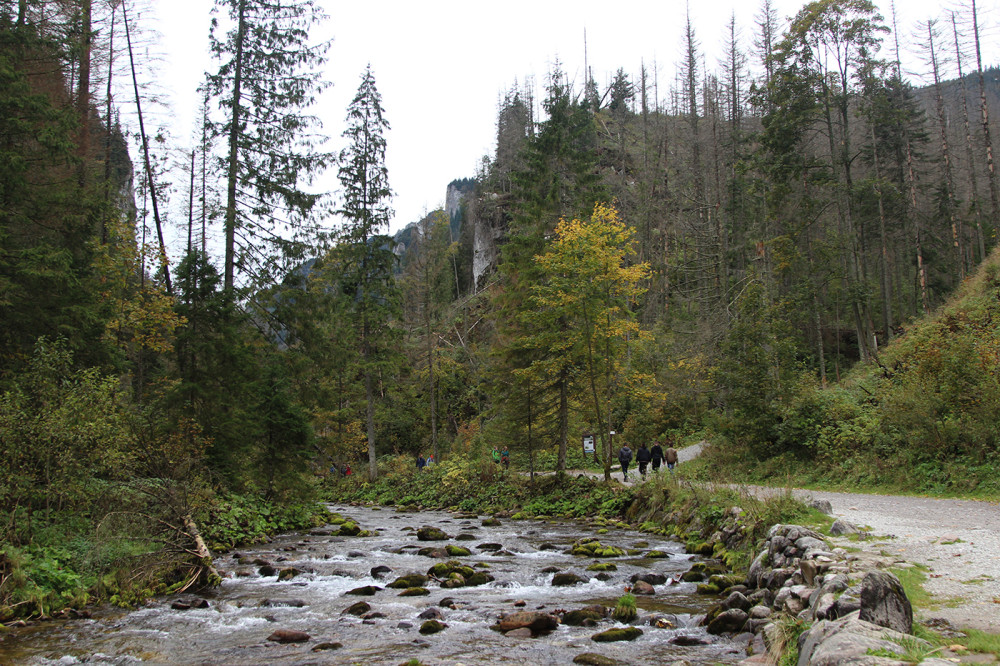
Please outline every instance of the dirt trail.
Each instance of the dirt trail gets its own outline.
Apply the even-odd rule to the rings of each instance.
[[[957,627],[967,627],[1000,634],[1000,506],[994,502],[832,492],[792,489],[793,495],[802,501],[825,500],[830,502],[833,515],[869,531],[869,538],[859,541],[833,539],[837,544],[895,557],[900,562],[910,562],[927,567],[928,579],[924,586],[933,599],[930,609],[919,611],[925,619],[942,618]],[[786,489],[751,486],[740,486],[759,497],[785,493]],[[678,451],[681,464],[698,456],[705,442]],[[628,486],[638,479],[638,473],[630,469]],[[616,470],[612,476],[621,481],[621,472]],[[602,474],[583,472],[601,478]]]

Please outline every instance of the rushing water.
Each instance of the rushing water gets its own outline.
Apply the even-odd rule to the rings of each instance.
[[[170,608],[176,598],[160,598],[133,612],[105,609],[86,620],[53,621],[0,634],[0,664],[235,664],[399,664],[415,657],[425,664],[568,664],[581,652],[598,653],[631,664],[662,664],[681,659],[696,663],[733,663],[746,656],[741,647],[726,639],[706,635],[696,622],[712,600],[695,595],[695,584],[676,583],[656,586],[656,596],[637,598],[643,635],[631,642],[595,643],[590,636],[618,624],[609,618],[596,627],[560,626],[555,632],[536,638],[510,638],[489,629],[501,614],[520,610],[514,602],[524,601],[523,610],[574,610],[597,602],[612,607],[633,574],[652,571],[676,578],[690,567],[690,558],[678,543],[627,530],[613,529],[599,537],[602,543],[628,549],[645,540],[642,552],[655,549],[672,553],[667,559],[615,558],[618,569],[604,581],[585,569],[593,560],[566,554],[565,549],[576,540],[593,534],[593,528],[578,522],[504,521],[499,527],[483,527],[480,520],[442,512],[401,513],[364,507],[331,507],[379,535],[365,538],[332,536],[329,528],[306,534],[284,534],[270,543],[216,558],[225,579],[221,587],[205,595],[209,608],[181,610]],[[424,525],[438,526],[452,536],[471,533],[475,540],[449,541],[471,549],[474,555],[458,559],[469,565],[484,563],[496,581],[483,586],[442,590],[431,580],[429,596],[399,597],[399,590],[387,588],[365,598],[344,593],[364,585],[384,586],[399,576],[414,572],[425,573],[437,560],[415,554],[418,547],[443,544],[418,542],[415,529]],[[264,559],[279,567],[291,566],[306,572],[287,581],[257,574],[258,566],[239,563]],[[436,606],[448,627],[440,633],[422,637],[420,612]],[[589,578],[589,582],[570,587],[552,587],[552,574],[540,571],[553,567]],[[311,635],[306,643],[280,644],[266,640],[277,629],[300,630]],[[365,620],[341,612],[359,599],[370,603],[375,616]],[[650,617],[667,616],[674,627],[661,628],[647,624]],[[379,580],[371,575],[372,567],[386,565],[393,571]],[[499,553],[475,549],[482,543],[501,543]],[[342,643],[335,649],[312,650],[323,643]],[[453,609],[437,606],[446,597],[455,600]],[[692,638],[707,645],[680,646]]]

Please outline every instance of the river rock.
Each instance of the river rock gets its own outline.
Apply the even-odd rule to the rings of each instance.
[[[387,585],[388,588],[397,589],[405,589],[413,587],[420,587],[426,585],[429,580],[429,577],[425,575],[417,573],[413,573],[399,577],[394,581]]]
[[[748,614],[744,611],[737,608],[732,608],[722,612],[709,622],[707,628],[707,632],[714,635],[727,634],[735,633],[742,630],[748,618]]]
[[[466,533],[460,533],[454,538],[458,541],[467,541],[476,540],[477,538],[475,535]]]
[[[367,586],[360,587],[349,590],[345,593],[346,595],[363,596],[374,596],[377,592],[382,590],[383,588],[376,586],[369,585]]]
[[[433,619],[439,620],[443,619],[443,614],[438,608],[434,607],[430,607],[421,612],[417,617],[424,620]]]
[[[317,652],[339,649],[343,647],[342,643],[336,642],[323,642],[325,643],[320,643],[313,647],[310,651]]]
[[[342,615],[348,614],[358,616],[362,616],[371,610],[371,606],[366,602],[361,601],[350,606],[341,612]]]
[[[465,548],[452,544],[448,544],[445,548],[448,555],[452,557],[462,557],[471,555],[471,551]]]
[[[534,637],[534,633],[530,629],[526,627],[522,627],[505,633],[504,635],[508,637],[517,638],[530,638]]]
[[[643,635],[643,631],[637,627],[630,627],[613,628],[591,636],[591,640],[598,642],[606,642],[631,641]]]
[[[301,608],[306,606],[306,602],[299,599],[289,599],[277,600],[266,598],[259,603],[259,607],[284,607]]]
[[[293,567],[288,567],[280,570],[278,574],[278,581],[288,580],[300,575],[302,571]]]
[[[429,595],[429,590],[423,587],[410,587],[400,592],[398,596],[403,597],[421,596],[425,596]]]
[[[269,564],[261,566],[258,570],[258,574],[263,577],[268,577],[277,575],[278,572],[276,568]]]
[[[418,631],[423,635],[428,635],[437,633],[442,631],[448,627],[448,625],[437,620],[430,619],[422,623]]]
[[[562,570],[558,567],[554,566],[550,566],[544,568],[540,570],[540,573],[546,574],[553,573],[557,573]]]
[[[448,551],[440,547],[425,547],[418,550],[417,554],[421,556],[437,559],[443,559],[449,557]]]
[[[497,623],[489,628],[505,634],[516,629],[529,628],[534,635],[539,635],[553,631],[559,626],[559,619],[555,616],[547,613],[532,611],[520,611],[507,615],[501,616]]]
[[[665,575],[654,573],[644,573],[642,574],[635,574],[630,578],[630,582],[634,583],[638,581],[643,581],[652,585],[662,585],[666,583],[668,579]]]
[[[287,630],[284,629],[273,632],[266,640],[281,643],[298,643],[310,640],[310,635],[304,632],[295,630]]]
[[[501,526],[502,524],[500,520],[494,517],[488,518],[483,520],[481,524],[485,527],[492,527]]]
[[[680,646],[701,646],[710,644],[710,642],[704,638],[696,636],[682,634],[675,636],[668,640],[669,644]]]
[[[566,612],[562,617],[562,623],[571,626],[594,626],[604,618],[604,614],[591,609],[580,609]]]
[[[466,585],[470,587],[483,585],[495,580],[495,578],[490,574],[480,571],[479,571],[466,579]]]
[[[344,536],[348,537],[359,536],[363,530],[356,523],[348,521],[341,524],[337,534],[339,536]]]
[[[417,538],[421,541],[439,541],[448,540],[450,537],[442,530],[438,528],[430,526],[422,526],[417,531]]]
[[[378,566],[374,567],[370,570],[370,574],[373,578],[378,579],[382,579],[388,574],[392,572],[392,570],[390,567],[383,565]]]
[[[727,610],[735,608],[748,612],[753,607],[753,603],[742,593],[734,591],[728,595],[728,596],[721,604],[722,610]]]
[[[860,619],[905,634],[912,633],[913,614],[911,605],[898,578],[889,572],[876,570],[868,572],[862,580],[860,600]]]
[[[503,549],[503,545],[499,543],[483,543],[475,547],[477,550],[497,552]]]
[[[636,595],[641,595],[650,596],[655,595],[655,589],[653,585],[643,580],[637,580],[632,587],[632,593]]]
[[[587,580],[577,574],[569,573],[558,573],[553,576],[551,583],[552,586],[571,586],[587,582]]]

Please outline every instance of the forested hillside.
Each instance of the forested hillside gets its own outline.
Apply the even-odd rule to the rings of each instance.
[[[322,490],[348,466],[368,481],[423,454],[477,466],[494,446],[510,445],[517,470],[566,469],[579,462],[580,435],[595,433],[606,475],[619,442],[709,436],[721,468],[763,475],[812,474],[816,480],[886,484],[945,492],[997,491],[1000,398],[996,237],[1000,214],[993,144],[998,72],[979,61],[979,25],[972,11],[926,25],[926,81],[904,78],[891,25],[867,0],[816,0],[785,25],[765,0],[749,41],[732,24],[724,63],[709,71],[690,22],[678,77],[668,85],[646,70],[617,73],[606,87],[589,75],[577,89],[556,65],[539,96],[530,86],[509,89],[496,117],[497,144],[474,179],[453,182],[447,207],[390,236],[392,189],[385,163],[389,120],[406,109],[384,109],[371,67],[363,73],[334,152],[310,107],[328,83],[319,76],[328,44],[309,41],[309,30],[327,20],[314,2],[219,0],[197,143],[180,167],[164,157],[167,137],[145,124],[132,2],[19,0],[0,4],[0,619],[45,613],[95,597],[130,603],[151,593],[216,582],[209,552],[311,522]],[[163,229],[171,219],[185,229],[182,259],[172,264]],[[308,185],[320,173],[337,174],[336,198]],[[207,241],[214,225],[223,240],[217,248]],[[137,126],[121,126],[123,106]]]

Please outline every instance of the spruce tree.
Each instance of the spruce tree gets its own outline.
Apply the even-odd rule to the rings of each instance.
[[[302,244],[291,243],[283,228],[304,229],[301,224],[323,195],[303,190],[303,180],[329,164],[330,155],[319,150],[325,139],[317,133],[320,122],[304,112],[327,85],[319,76],[328,43],[310,44],[309,29],[326,17],[311,0],[216,0],[216,10],[227,15],[231,27],[221,37],[218,17],[213,18],[210,42],[213,53],[220,62],[218,71],[208,76],[207,89],[223,111],[223,118],[212,125],[214,135],[225,139],[227,155],[218,162],[226,180],[224,289],[231,294],[238,268],[261,283],[283,267],[274,263],[290,251],[311,247],[312,237]]]
[[[340,154],[339,178],[343,191],[343,202],[339,211],[344,221],[338,253],[342,269],[341,286],[350,303],[350,313],[360,350],[360,370],[365,386],[369,468],[369,476],[373,480],[377,477],[375,428],[376,384],[382,373],[395,363],[398,354],[392,349],[396,334],[390,323],[398,317],[400,298],[394,275],[397,260],[388,230],[391,214],[391,196],[385,159],[386,142],[385,133],[389,128],[372,72],[369,65],[364,73],[357,93],[348,108],[347,127],[343,135],[350,143]]]

